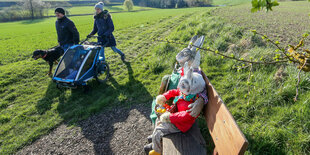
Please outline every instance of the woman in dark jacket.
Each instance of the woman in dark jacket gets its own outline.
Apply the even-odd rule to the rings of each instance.
[[[104,3],[100,2],[95,5],[96,15],[93,17],[95,18],[93,30],[89,35],[88,37],[89,37],[97,33],[98,33],[98,43],[103,46],[102,47],[100,51],[99,59],[101,60],[105,60],[104,51],[104,47],[111,47],[112,50],[120,55],[123,62],[125,59],[125,54],[120,51],[120,50],[116,48],[116,42],[114,37],[112,33],[114,30],[114,25],[111,16],[107,10],[103,10]]]

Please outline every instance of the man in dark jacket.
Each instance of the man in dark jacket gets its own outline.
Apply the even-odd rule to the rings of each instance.
[[[69,19],[65,16],[65,10],[62,8],[58,8],[55,10],[55,14],[57,18],[56,24],[56,28],[58,37],[58,42],[61,47],[66,51],[69,47],[79,43],[79,33],[74,23]]]
[[[95,18],[93,30],[88,36],[89,37],[97,33],[98,33],[98,43],[102,45],[102,47],[100,51],[99,59],[101,60],[105,60],[104,51],[104,47],[111,47],[112,50],[117,53],[121,56],[122,61],[125,61],[125,54],[120,51],[120,50],[116,48],[116,42],[113,34],[112,33],[114,30],[114,25],[111,16],[107,10],[103,10],[104,4],[101,2],[100,2],[95,5],[96,15],[93,17]]]

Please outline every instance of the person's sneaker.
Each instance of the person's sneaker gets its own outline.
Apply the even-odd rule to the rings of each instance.
[[[153,151],[152,144],[148,144],[144,146],[144,150],[146,155],[149,155],[149,153],[152,149]]]
[[[121,56],[121,60],[124,61],[125,61],[125,54],[122,54]]]

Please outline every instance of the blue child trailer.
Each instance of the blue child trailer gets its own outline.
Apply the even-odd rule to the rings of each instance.
[[[56,69],[53,77],[53,81],[56,82],[57,88],[65,87],[68,88],[76,88],[80,86],[86,86],[87,82],[88,81],[94,78],[100,83],[104,82],[108,79],[109,75],[109,68],[108,64],[104,61],[99,61],[99,52],[101,48],[100,46],[88,45],[74,45],[67,50],[58,65]]]

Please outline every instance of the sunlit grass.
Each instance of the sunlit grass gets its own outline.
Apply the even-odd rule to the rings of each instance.
[[[1,153],[12,153],[43,135],[47,133],[62,122],[74,123],[109,108],[116,108],[120,106],[127,106],[138,103],[143,103],[150,108],[152,98],[157,95],[162,76],[171,73],[175,62],[175,55],[185,46],[154,42],[151,37],[175,40],[187,43],[194,34],[206,35],[205,47],[209,46],[222,52],[226,52],[230,44],[238,44],[247,39],[254,41],[245,49],[236,51],[236,56],[253,57],[258,58],[262,55],[267,55],[273,51],[274,47],[263,44],[261,38],[255,38],[233,21],[224,18],[215,11],[210,12],[210,8],[194,8],[189,9],[156,10],[130,13],[123,13],[113,14],[113,19],[116,26],[115,36],[118,42],[118,47],[126,54],[130,64],[121,62],[119,56],[108,49],[106,53],[108,62],[111,68],[112,77],[106,84],[98,86],[95,81],[89,83],[94,88],[88,95],[80,91],[59,91],[46,75],[48,67],[42,60],[34,61],[30,59],[31,52],[38,48],[46,49],[56,44],[56,37],[54,23],[56,19],[52,18],[30,22],[25,21],[0,24],[0,33],[6,35],[0,36],[0,44],[2,48],[0,54],[2,66],[0,66],[0,147]],[[232,68],[235,62],[231,60],[222,59],[218,56],[202,51],[201,67],[217,90],[250,143],[247,154],[309,154],[310,146],[310,99],[310,75],[303,72],[300,90],[301,94],[297,102],[293,102],[297,72],[296,67],[284,65],[284,70],[288,75],[280,82],[274,81],[274,74],[281,66],[254,66],[251,96],[244,96],[248,93],[247,78],[249,69],[238,72]],[[76,24],[81,34],[81,38],[85,37],[91,30],[93,22],[92,16],[71,17]],[[203,135],[209,140],[207,129],[201,124]],[[208,151],[212,151],[212,145],[208,144]],[[247,103],[249,97],[251,102]]]

